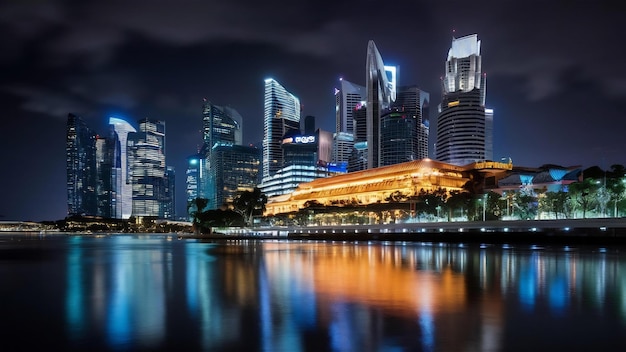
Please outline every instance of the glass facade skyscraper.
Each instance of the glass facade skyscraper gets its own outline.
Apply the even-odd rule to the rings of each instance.
[[[367,50],[366,71],[366,128],[367,168],[370,169],[380,166],[380,119],[383,112],[391,107],[391,104],[396,101],[397,68],[394,66],[385,66],[379,51],[373,41],[369,41]]]
[[[396,100],[389,109],[383,111],[380,120],[380,167],[414,160],[420,160],[428,157],[429,113],[429,94],[414,86],[399,87]]]
[[[66,134],[66,162],[67,184],[67,211],[68,215],[89,215],[93,216],[97,215],[97,170],[96,147],[96,133],[90,129],[80,117],[73,114],[68,114]]]
[[[224,142],[236,145],[242,144],[242,116],[234,109],[229,107],[217,106],[205,100],[203,107],[203,135],[204,145],[208,154],[215,144]]]
[[[128,122],[120,118],[110,117],[109,124],[112,125],[118,137],[121,148],[120,149],[120,168],[118,172],[121,177],[121,186],[118,192],[118,198],[117,205],[121,210],[121,215],[123,219],[128,219],[132,213],[132,189],[131,180],[129,176],[129,169],[127,153],[127,138],[129,133],[136,132],[136,129]]]
[[[161,121],[144,119],[139,121],[139,131],[128,133],[127,146],[129,172],[132,188],[132,216],[146,216],[164,218],[165,214],[164,204],[167,200],[166,191],[167,186],[165,158],[165,123]]]
[[[336,114],[336,132],[334,136],[333,162],[348,162],[354,143],[354,111],[360,106],[365,104],[366,88],[343,79],[340,79],[340,88],[335,90],[335,96],[336,104],[335,108]]]
[[[437,124],[437,136],[435,148],[436,159],[443,162],[459,165],[464,165],[479,161],[493,159],[492,133],[493,129],[493,109],[485,109],[486,86],[486,77],[481,71],[481,58],[480,47],[481,43],[476,34],[453,39],[446,63],[446,72],[442,83],[443,93],[442,102],[439,108],[439,114]]]
[[[270,78],[265,80],[264,107],[264,131],[262,157],[262,176],[264,180],[272,176],[282,168],[284,159],[281,144],[283,137],[290,130],[300,131],[300,102],[298,98],[289,92],[275,80]]]
[[[261,151],[255,147],[235,145],[228,143],[218,143],[212,147],[210,160],[211,166],[208,177],[211,191],[208,195],[208,200],[207,209],[217,209],[223,206],[229,206],[238,192],[243,191],[252,191],[256,185],[260,166]]]
[[[121,187],[121,148],[119,140],[113,126],[109,125],[109,134],[105,137],[98,136],[96,141],[97,173],[97,194],[98,210],[97,215],[106,218],[122,218],[121,207],[118,203],[118,198]]]

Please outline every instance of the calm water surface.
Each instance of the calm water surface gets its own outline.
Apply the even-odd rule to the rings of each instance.
[[[203,242],[164,235],[52,236],[1,234],[0,239],[0,351],[64,350],[297,351],[432,351],[626,350],[626,255],[623,248],[599,248],[471,246],[416,243],[375,243],[256,241]]]

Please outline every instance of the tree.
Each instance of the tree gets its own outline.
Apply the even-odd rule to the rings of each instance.
[[[586,178],[581,181],[572,183],[570,183],[568,191],[570,196],[574,202],[581,210],[584,218],[586,218],[586,212],[590,209],[593,202],[593,194],[597,187],[597,183],[591,178]]]
[[[564,214],[565,217],[568,217],[567,206],[569,195],[567,192],[559,191],[555,192],[549,191],[544,194],[543,201],[548,210],[549,211],[553,212],[556,219],[559,219],[559,214]]]
[[[491,191],[486,194],[486,209],[485,220],[498,220],[502,215],[502,210],[500,204],[500,195],[495,192]]]
[[[513,200],[513,213],[523,220],[534,219],[536,215],[537,209],[537,204],[536,197],[528,191],[516,191]]]
[[[624,182],[626,174],[626,169],[623,165],[615,164],[611,166],[611,170],[608,174],[609,176],[606,186],[608,191],[610,195],[610,199],[613,203],[614,208],[613,215],[614,217],[618,217],[618,204],[625,198],[626,194],[626,186]]]
[[[419,214],[433,215],[438,215],[438,210],[442,209],[445,204],[447,197],[447,192],[444,188],[439,188],[432,191],[422,189],[416,195],[412,197],[416,201],[415,205],[415,209],[419,220]]]
[[[456,190],[451,190],[449,196],[446,200],[445,207],[448,213],[448,221],[451,221],[454,212],[459,208],[462,216],[469,207],[472,198],[469,192]]]
[[[259,188],[255,187],[252,191],[244,191],[238,192],[233,201],[233,204],[235,211],[242,215],[247,226],[251,226],[253,222],[253,215],[260,215],[264,212],[267,201],[267,196],[261,192]]]
[[[194,229],[194,232],[199,232],[201,220],[200,219],[200,215],[205,207],[208,205],[208,199],[204,198],[196,197],[196,198],[188,202],[187,207],[187,213],[191,216]]]

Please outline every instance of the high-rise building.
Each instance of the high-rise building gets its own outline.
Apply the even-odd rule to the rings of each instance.
[[[66,142],[66,160],[67,182],[67,211],[68,215],[89,215],[93,216],[97,215],[97,182],[96,133],[90,129],[80,117],[70,113],[67,119]]]
[[[283,167],[277,171],[274,175],[268,178],[264,178],[263,182],[258,186],[265,195],[269,197],[290,193],[295,190],[300,183],[309,182],[315,179],[328,177],[335,174],[341,173],[345,173],[345,166],[342,171],[341,165],[332,164],[331,161],[333,142],[332,133],[319,129],[313,134],[304,134],[294,130],[284,136],[281,146],[284,158]]]
[[[409,161],[423,159],[428,157],[429,111],[429,94],[414,86],[399,87],[396,100],[389,109],[383,111],[380,120],[380,167]]]
[[[354,111],[360,106],[365,105],[366,88],[340,78],[340,88],[335,90],[335,96],[336,104],[335,108],[336,114],[336,132],[334,136],[333,162],[348,162],[354,143]]]
[[[272,176],[283,167],[283,152],[281,148],[281,143],[283,138],[289,130],[300,131],[300,102],[298,98],[289,92],[275,80],[270,78],[265,80],[264,107],[264,134],[262,156],[263,154],[262,165],[263,170],[262,175],[264,180]]]
[[[252,147],[242,146],[243,118],[236,110],[230,107],[217,106],[205,100],[203,107],[203,136],[204,142],[200,154],[204,160],[200,160],[193,156],[188,159],[189,163],[187,178],[187,200],[191,201],[197,197],[206,198],[208,202],[206,209],[216,209],[225,204],[231,204],[236,192],[244,190],[252,190],[257,183],[260,163],[260,150]]]
[[[214,145],[210,154],[210,162],[211,166],[208,177],[211,192],[207,196],[208,202],[207,209],[217,209],[223,206],[227,206],[231,205],[233,200],[239,191],[252,191],[256,185],[260,166],[261,151],[255,147],[238,145],[222,142]]]
[[[165,189],[163,201],[163,218],[168,219],[176,219],[176,201],[175,172],[175,168],[172,166],[167,166],[165,176]]]
[[[121,148],[119,140],[113,126],[109,124],[109,134],[105,137],[98,136],[96,142],[96,154],[97,162],[96,166],[97,172],[97,186],[96,188],[98,207],[97,215],[106,218],[122,218],[122,212],[121,205],[118,205],[118,193],[121,188]]]
[[[366,127],[367,169],[379,167],[380,163],[380,119],[383,112],[391,107],[392,103],[396,101],[397,67],[393,66],[385,66],[381,56],[374,42],[370,40],[368,44],[366,66]]]
[[[186,159],[188,164],[186,171],[186,199],[188,203],[192,201],[196,198],[206,198],[206,196],[203,192],[203,188],[201,184],[203,177],[205,180],[206,176],[203,174],[206,172],[205,163],[205,158],[203,154],[198,153],[190,156]]]
[[[481,43],[476,34],[458,38],[453,38],[446,63],[446,72],[442,82],[443,93],[442,102],[439,108],[435,154],[437,160],[448,163],[459,165],[465,165],[476,161],[489,160],[493,158],[492,132],[493,128],[493,109],[485,109],[486,83],[486,77],[481,70],[481,58],[480,47]]]
[[[166,195],[167,182],[166,177],[165,150],[165,123],[161,121],[145,119],[139,121],[139,131],[128,133],[127,144],[129,175],[132,187],[132,216],[145,216],[165,218],[164,204],[167,200]]]
[[[115,171],[121,178],[120,185],[122,186],[118,189],[117,200],[117,207],[120,207],[121,215],[122,219],[128,219],[132,213],[132,194],[133,194],[130,176],[129,175],[129,169],[127,153],[127,138],[129,133],[136,132],[136,129],[128,122],[120,118],[110,117],[109,122],[112,126],[118,137],[120,146],[120,161],[119,168]]]
[[[215,105],[205,99],[203,107],[203,137],[205,148],[209,152],[214,145],[223,142],[238,145],[242,144],[242,117],[235,109],[228,107]]]
[[[352,172],[366,170],[368,165],[367,131],[367,108],[365,104],[363,104],[356,107],[353,113],[354,123],[354,141],[353,146],[348,163],[348,172]]]

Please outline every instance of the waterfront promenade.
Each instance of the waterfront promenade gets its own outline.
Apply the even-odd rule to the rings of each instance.
[[[529,242],[556,242],[626,244],[626,219],[597,218],[595,219],[533,220],[511,221],[404,223],[390,224],[348,225],[318,225],[299,227],[270,227],[217,229],[214,238],[234,237],[241,238],[270,238],[336,240],[365,240],[451,242],[479,242],[502,243]]]

